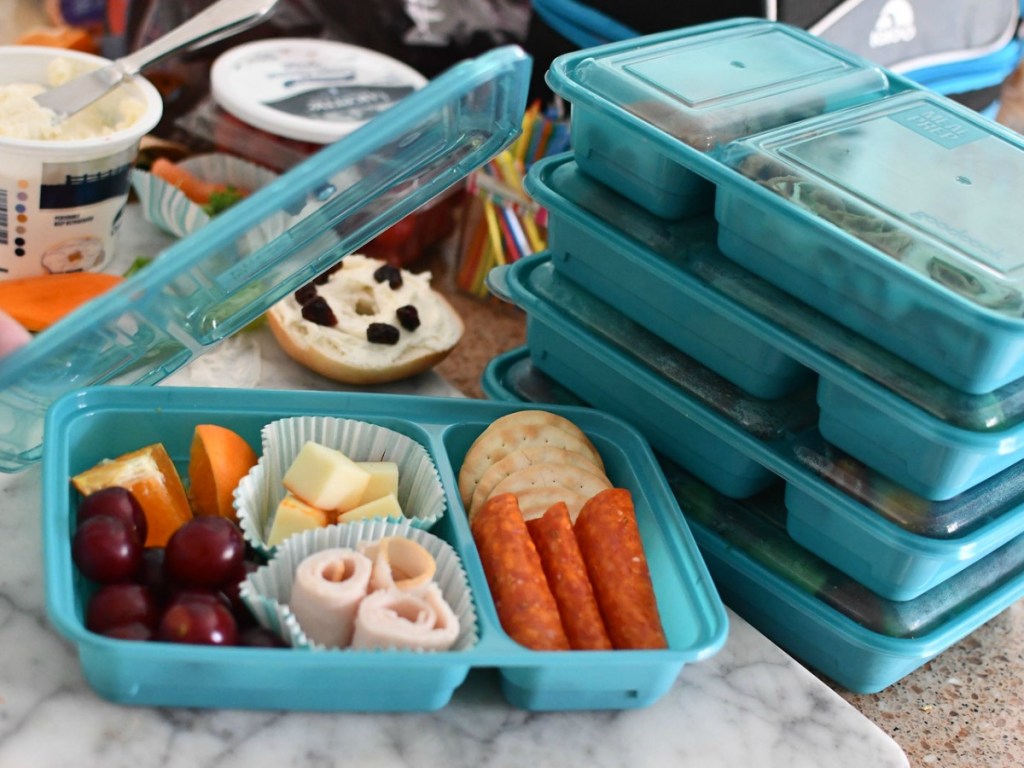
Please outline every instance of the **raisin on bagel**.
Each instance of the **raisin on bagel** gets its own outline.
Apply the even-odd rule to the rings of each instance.
[[[383,261],[355,254],[345,257],[337,266],[276,304],[267,313],[269,326],[277,342],[292,359],[326,377],[346,384],[372,384],[399,380],[427,370],[441,362],[460,340],[465,328],[460,316],[445,298],[430,287],[430,272],[414,273],[390,265]]]

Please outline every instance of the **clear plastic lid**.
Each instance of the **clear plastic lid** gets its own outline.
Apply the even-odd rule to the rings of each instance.
[[[153,385],[259,317],[264,311],[495,156],[519,134],[526,101],[531,59],[519,48],[510,45],[456,65],[376,119],[298,165],[218,217],[195,234],[170,246],[151,264],[95,301],[89,302],[0,361],[0,470],[15,471],[37,461],[41,454],[43,422],[48,405],[67,392],[96,384]]]
[[[1019,234],[1018,191],[1024,172],[1024,139],[947,99],[922,91],[901,93],[880,101],[738,141],[726,149],[722,161],[793,203],[797,209],[839,227],[843,232],[980,307],[1012,318],[1024,314],[1024,243]]]
[[[1015,514],[1024,502],[1024,462],[1019,462],[948,500],[934,501],[913,494],[825,441],[817,431],[810,430],[797,437],[791,447],[796,460],[855,500],[907,531],[931,538],[950,539],[965,537],[1005,514]]]
[[[587,93],[628,112],[698,150],[706,151],[736,138],[875,98],[887,92],[889,80],[881,68],[834,48],[800,29],[764,20],[734,20],[724,24],[710,24],[664,34],[654,35],[558,58],[547,76],[553,89],[573,102],[586,98]]]

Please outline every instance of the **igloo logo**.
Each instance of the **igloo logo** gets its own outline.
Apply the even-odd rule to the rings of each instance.
[[[883,6],[869,38],[869,47],[878,48],[912,40],[916,37],[915,12],[910,0],[889,0]]]

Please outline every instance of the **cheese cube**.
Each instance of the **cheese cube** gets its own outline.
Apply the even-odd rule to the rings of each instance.
[[[326,526],[329,522],[327,512],[307,504],[291,494],[286,494],[279,504],[274,514],[270,531],[267,540],[267,546],[276,546],[292,535],[307,530]]]
[[[286,489],[307,503],[320,509],[342,512],[357,506],[370,480],[370,473],[360,467],[340,451],[310,441],[305,444],[289,467],[282,480]]]
[[[345,523],[374,518],[386,518],[403,517],[403,512],[395,494],[390,493],[375,500],[368,502],[338,515],[337,522]]]
[[[370,480],[359,503],[364,504],[382,497],[390,493],[397,497],[398,492],[399,478],[398,466],[396,462],[388,461],[360,461],[356,464],[370,474]]]

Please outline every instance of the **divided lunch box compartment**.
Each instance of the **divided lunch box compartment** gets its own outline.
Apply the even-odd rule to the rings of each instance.
[[[1016,237],[1015,181],[1024,171],[1024,138],[956,103],[796,29],[772,21],[739,19],[637,38],[563,55],[554,61],[546,77],[551,88],[572,104],[575,157],[582,170],[660,217],[681,218],[714,206],[722,252],[756,273],[958,390],[974,394],[990,393],[1024,377],[1024,252]],[[707,127],[719,108],[744,115],[740,131],[711,130],[714,141],[693,142],[691,121]],[[680,197],[665,180],[701,184],[703,198],[660,207],[652,202]],[[693,64],[689,69],[670,65],[676,59]],[[696,65],[707,51],[709,70]]]
[[[85,679],[98,694],[114,701],[136,705],[308,710],[421,711],[443,707],[472,670],[497,670],[505,698],[514,706],[532,710],[619,709],[647,706],[673,686],[683,665],[709,657],[723,645],[727,631],[727,616],[684,519],[649,446],[635,429],[615,417],[586,408],[553,406],[549,409],[574,421],[599,449],[613,484],[630,489],[669,646],[666,650],[636,651],[536,652],[516,644],[501,629],[457,489],[457,475],[463,456],[477,435],[493,420],[522,406],[483,401],[376,394],[223,389],[94,387],[67,394],[47,413],[43,463],[43,528],[47,610],[56,628],[76,646]],[[302,415],[341,417],[363,420],[395,430],[422,444],[437,466],[447,500],[446,512],[431,530],[456,549],[467,574],[477,614],[479,641],[465,651],[428,653],[397,651],[310,650],[204,646],[115,640],[85,630],[83,608],[92,588],[72,565],[70,545],[77,499],[68,478],[104,459],[155,442],[163,442],[181,472],[187,467],[192,431],[198,423],[217,423],[237,431],[258,450],[261,428],[273,420]]]
[[[771,401],[754,399],[570,281],[557,271],[549,254],[539,254],[491,272],[489,283],[496,294],[517,304],[527,313],[527,341],[533,365],[591,406],[623,418],[640,430],[654,449],[727,497],[745,498],[785,481],[794,500],[790,514],[791,533],[809,548],[879,594],[894,600],[910,600],[960,571],[1024,531],[1024,494],[1005,499],[1003,477],[937,509],[949,525],[944,535],[920,521],[934,508],[905,489],[876,479],[870,487],[889,491],[870,500],[877,505],[871,508],[822,476],[821,470],[800,457],[805,447],[819,444],[813,388]],[[905,507],[910,504],[918,519],[900,520],[901,511],[889,511],[888,506]],[[1020,491],[1019,471],[1006,470],[1015,480]],[[931,535],[923,535],[914,529],[923,526]]]
[[[956,643],[1024,596],[1024,535],[1018,535],[972,565],[911,600],[895,602],[878,595],[795,542],[785,531],[787,512],[778,486],[743,501],[727,498],[663,457],[662,467],[725,602],[759,630],[797,658],[853,692],[875,693],[893,684]],[[585,403],[534,365],[525,346],[493,359],[481,381],[487,396],[506,402],[581,405]]]
[[[45,410],[62,395],[93,385],[150,385],[156,383],[259,317],[271,306],[416,209],[444,192],[505,148],[521,132],[531,61],[519,48],[509,45],[456,65],[377,118],[298,165],[219,216],[196,233],[170,246],[145,268],[42,333],[4,359],[0,369],[0,471],[16,471],[38,461],[42,453]]]
[[[716,244],[718,225],[708,213],[670,222],[654,216],[584,174],[570,152],[535,163],[525,181],[529,193],[549,211],[549,251],[557,271],[667,342],[754,396],[765,399],[782,399],[817,378],[819,429],[829,441],[916,494],[935,500],[951,499],[1024,459],[1024,379],[986,395],[970,395],[956,390],[726,258]]]

